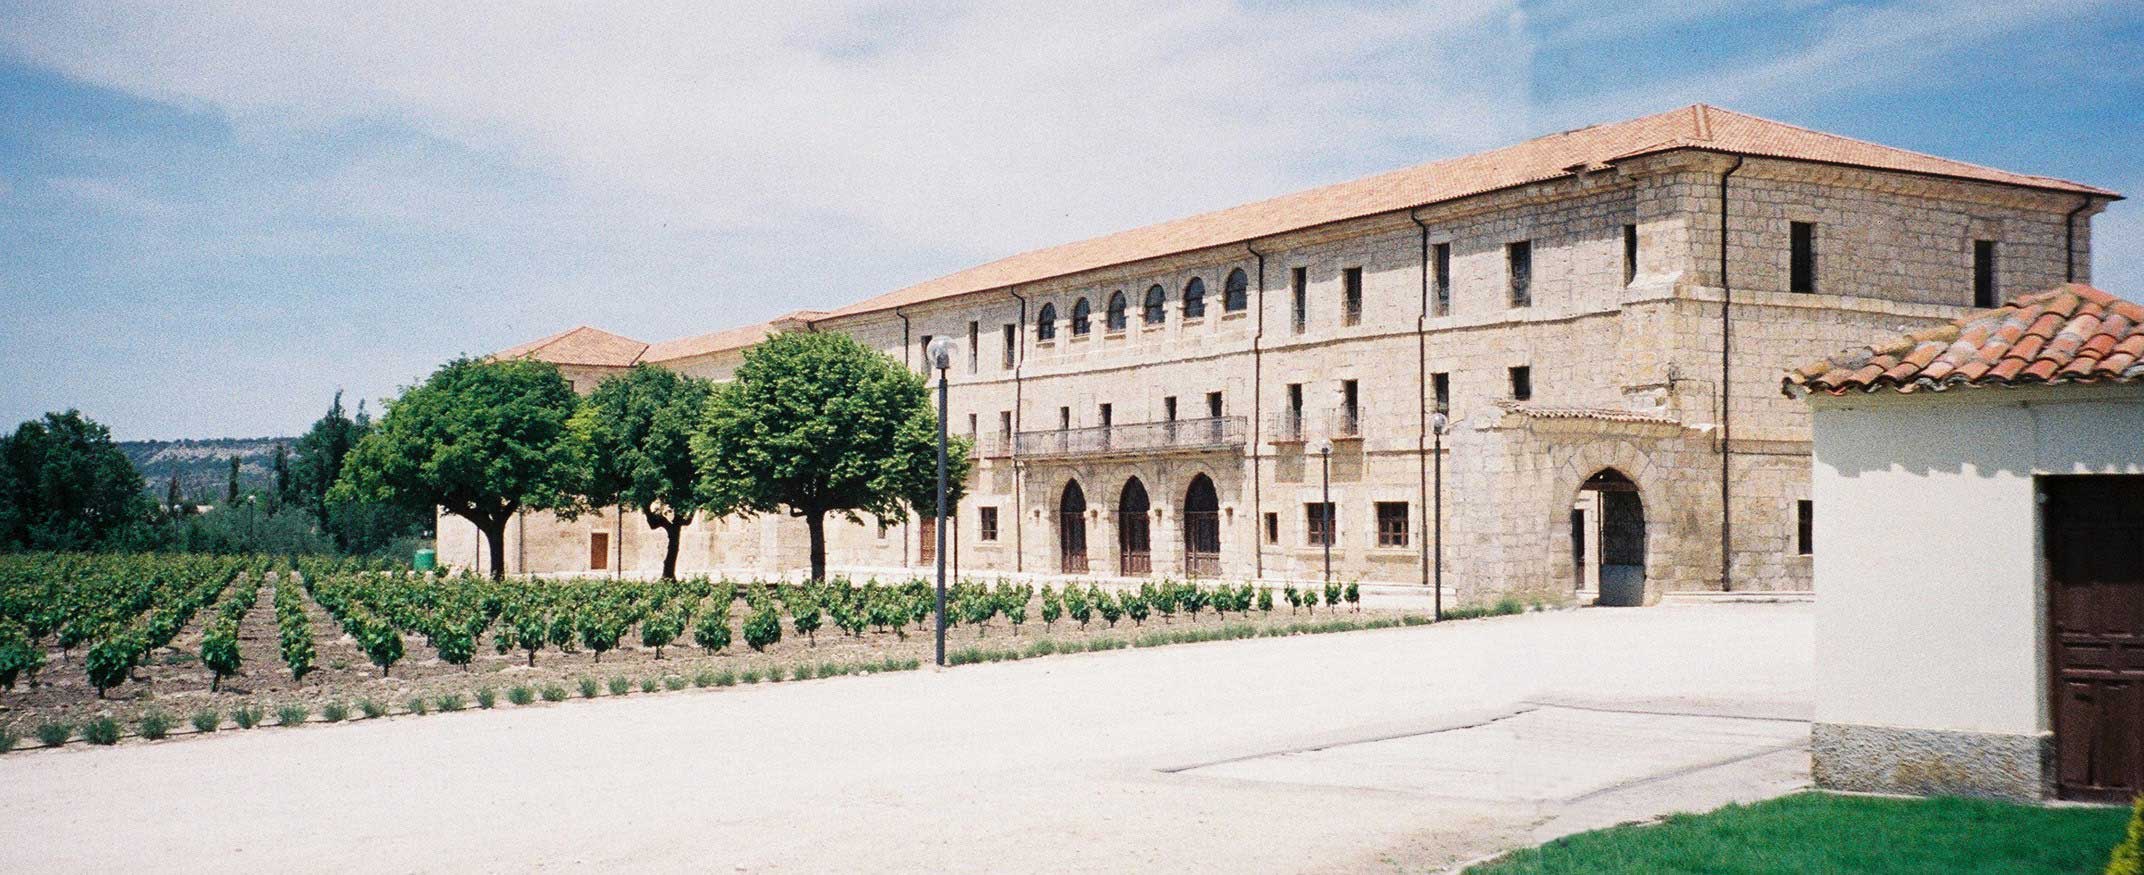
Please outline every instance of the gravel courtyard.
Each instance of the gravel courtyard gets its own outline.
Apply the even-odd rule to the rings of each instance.
[[[1810,606],[1751,604],[1564,611],[1421,627],[1062,656],[1014,663],[407,718],[0,756],[0,871],[211,870],[525,871],[946,872],[1423,872],[1578,829],[1777,794],[1806,782],[1811,637]]]

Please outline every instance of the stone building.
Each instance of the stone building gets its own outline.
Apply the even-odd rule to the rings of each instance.
[[[1697,105],[1014,256],[839,308],[684,340],[645,344],[585,327],[500,353],[557,361],[580,386],[640,361],[723,380],[749,344],[773,331],[844,331],[920,370],[931,337],[956,339],[949,428],[976,437],[979,461],[952,527],[953,561],[964,575],[1202,576],[1273,581],[1321,577],[1329,532],[1335,577],[1416,586],[1441,578],[1450,598],[1588,595],[1606,579],[1609,594],[1653,598],[1669,590],[1808,590],[1809,411],[1776,391],[1778,372],[1875,333],[1942,323],[2008,292],[2089,279],[2090,218],[2119,195],[2088,185],[1979,167]],[[511,530],[510,572],[658,568],[661,538],[632,519],[585,517],[567,524],[534,514]],[[792,573],[804,565],[803,526],[791,518],[703,522],[690,531],[681,567],[749,574]],[[830,566],[858,575],[917,573],[932,561],[931,520],[892,519],[830,529]],[[479,560],[473,529],[442,519],[443,560]]]

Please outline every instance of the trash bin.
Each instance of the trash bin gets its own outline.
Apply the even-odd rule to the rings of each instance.
[[[437,564],[437,555],[435,549],[422,549],[415,552],[413,559],[413,568],[417,571],[430,571],[435,569]]]

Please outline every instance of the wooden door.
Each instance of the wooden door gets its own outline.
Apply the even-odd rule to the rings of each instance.
[[[610,533],[596,532],[591,534],[589,543],[590,549],[589,566],[590,570],[607,570],[609,565],[610,543]]]
[[[2058,794],[2064,798],[2123,801],[2144,790],[2144,476],[2066,476],[2042,478],[2044,539],[2048,563],[2053,706]]]

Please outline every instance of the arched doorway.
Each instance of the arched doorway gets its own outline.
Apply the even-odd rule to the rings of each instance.
[[[1572,512],[1572,550],[1578,585],[1583,588],[1589,570],[1597,574],[1598,604],[1605,606],[1638,606],[1644,604],[1645,594],[1647,536],[1643,504],[1636,484],[1616,468],[1605,468],[1591,476],[1580,486],[1580,498]]]
[[[1119,574],[1125,576],[1147,575],[1152,571],[1149,516],[1150,504],[1147,492],[1139,479],[1134,477],[1127,480],[1120,494],[1116,513],[1119,548]]]
[[[1185,572],[1187,576],[1202,577],[1219,576],[1221,569],[1220,527],[1218,498],[1213,482],[1205,474],[1198,474],[1192,479],[1185,496],[1182,515],[1185,558]]]
[[[1062,572],[1068,574],[1084,574],[1088,572],[1086,517],[1086,502],[1083,491],[1077,481],[1068,481],[1061,497],[1058,510],[1061,568]]]

